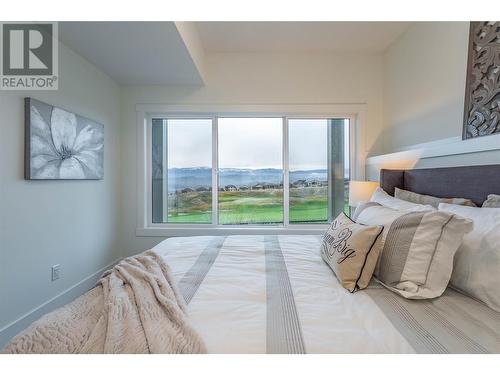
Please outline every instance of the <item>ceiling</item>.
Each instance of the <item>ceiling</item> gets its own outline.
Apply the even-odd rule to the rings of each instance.
[[[336,52],[378,53],[384,50],[408,28],[410,23],[406,22],[195,22],[60,22],[59,27],[59,38],[65,44],[98,67],[120,84],[167,85],[203,85],[205,76],[205,55],[217,52]]]
[[[138,84],[199,85],[203,84],[203,80],[174,22],[60,22],[59,27],[59,38],[64,43],[98,67],[117,82],[123,84]]]
[[[384,50],[409,27],[410,23],[406,22],[198,22],[196,23],[203,46],[207,52],[299,52],[303,51],[352,52],[361,52],[376,53]]]

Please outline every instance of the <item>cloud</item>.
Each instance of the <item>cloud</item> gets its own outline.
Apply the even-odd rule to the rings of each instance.
[[[283,122],[282,118],[218,118],[218,126],[219,168],[282,168],[283,161],[282,140]],[[212,123],[210,119],[170,119],[168,123],[168,152],[169,168],[210,167],[212,163]],[[327,168],[327,120],[321,119],[289,119],[289,152],[290,170],[323,169]]]

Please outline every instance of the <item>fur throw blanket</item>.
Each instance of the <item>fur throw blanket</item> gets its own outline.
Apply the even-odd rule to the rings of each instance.
[[[6,353],[205,353],[206,349],[202,339],[189,324],[184,300],[173,280],[170,269],[160,256],[151,250],[139,255],[125,259],[104,274],[96,287],[67,305],[44,316],[14,338],[1,352]]]

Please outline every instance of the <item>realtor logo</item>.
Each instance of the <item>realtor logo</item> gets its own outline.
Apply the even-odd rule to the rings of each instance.
[[[58,90],[58,48],[57,23],[40,23],[2,23],[0,29],[1,52],[0,65],[0,89],[5,90]]]

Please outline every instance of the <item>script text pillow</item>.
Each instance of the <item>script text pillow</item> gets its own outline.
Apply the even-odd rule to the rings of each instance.
[[[474,229],[464,236],[463,242],[455,256],[454,267],[450,283],[454,287],[482,301],[495,310],[500,312],[500,208],[478,208],[444,204],[440,204],[438,209],[470,219],[474,222]]]
[[[372,276],[374,268],[376,264],[380,248],[374,249],[374,244],[384,228],[381,226],[367,226],[355,223],[342,212],[332,223],[330,227],[323,236],[323,241],[321,247],[321,254],[323,258],[333,271],[341,283],[344,288],[351,292],[366,288]]]
[[[379,260],[373,275],[385,286],[391,290],[407,298],[414,299],[434,298],[440,296],[446,288],[450,279],[453,267],[453,256],[461,244],[463,236],[472,229],[472,222],[451,213],[439,211],[430,211],[414,212],[395,210],[370,202],[359,207],[356,222],[367,225],[383,225],[384,229],[375,246],[381,248]]]
[[[425,205],[413,203],[397,198],[393,197],[384,191],[382,188],[378,187],[373,194],[370,200],[372,202],[374,202],[386,207],[398,210],[413,211],[424,211],[435,210],[435,208],[430,205]]]
[[[440,198],[428,195],[424,195],[401,189],[395,187],[395,197],[409,202],[426,205],[430,205],[435,208],[439,208],[438,207],[440,203],[444,203],[477,207],[470,199],[462,198]]]

